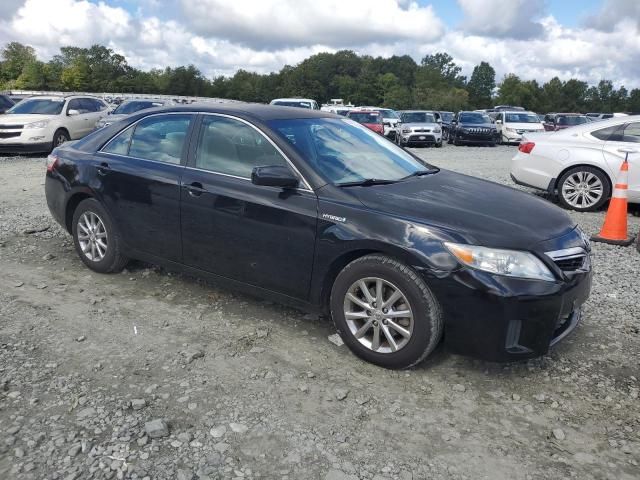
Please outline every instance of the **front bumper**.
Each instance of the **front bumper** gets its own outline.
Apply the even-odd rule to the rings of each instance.
[[[464,268],[441,282],[430,281],[436,295],[443,305],[445,324],[444,342],[452,352],[490,361],[505,362],[534,358],[546,354],[551,347],[563,339],[576,328],[581,316],[581,307],[588,297],[591,289],[592,274],[589,263],[587,270],[576,272],[562,281],[550,282],[530,280],[493,275],[485,272]]]
[[[497,134],[478,134],[462,133],[458,133],[456,137],[458,141],[462,143],[477,144],[492,144],[496,143],[497,139]]]
[[[431,132],[427,133],[417,132],[413,132],[408,134],[404,133],[401,134],[401,141],[402,145],[409,146],[422,146],[440,144],[442,143],[442,138],[441,133],[435,133]]]
[[[23,129],[21,125],[12,126],[6,124],[0,131],[0,152],[13,153],[23,153],[46,152],[51,151],[53,135],[48,127],[35,129]]]
[[[2,142],[0,145],[0,153],[31,153],[48,152],[52,150],[52,142],[25,143],[7,142]]]

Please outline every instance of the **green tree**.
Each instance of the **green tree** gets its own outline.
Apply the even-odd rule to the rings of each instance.
[[[45,63],[36,60],[26,64],[23,68],[22,72],[15,82],[15,87],[19,89],[34,90],[41,90],[47,88],[47,81],[45,73]]]
[[[496,85],[495,80],[495,71],[489,63],[482,61],[479,65],[475,66],[469,81],[467,84],[467,88],[469,95],[469,102],[472,108],[486,108],[491,106],[493,91]]]
[[[2,51],[2,61],[0,64],[0,78],[5,81],[12,80],[17,80],[22,73],[25,66],[37,61],[35,51],[32,47],[24,45],[18,42],[10,42]]]

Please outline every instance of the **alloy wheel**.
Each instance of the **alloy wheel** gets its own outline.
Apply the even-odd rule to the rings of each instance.
[[[404,293],[397,287],[384,279],[376,277],[368,277],[357,280],[349,288],[344,299],[344,314],[347,325],[352,335],[365,347],[377,353],[392,353],[400,350],[407,345],[413,333],[414,319],[411,307]]]
[[[82,252],[86,258],[94,262],[98,262],[104,259],[108,248],[108,237],[105,225],[101,218],[93,212],[87,211],[80,216],[77,225],[77,235],[79,244]]]
[[[562,186],[561,192],[565,201],[574,208],[583,209],[591,207],[600,201],[604,192],[604,188],[600,179],[593,173],[586,171],[578,171],[567,177]]]

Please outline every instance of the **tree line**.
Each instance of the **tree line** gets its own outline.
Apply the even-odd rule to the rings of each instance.
[[[508,74],[497,83],[494,68],[485,60],[475,66],[470,77],[463,76],[461,68],[448,53],[427,54],[419,63],[407,55],[384,58],[358,54],[349,50],[312,55],[296,66],[287,65],[278,72],[265,75],[240,69],[231,77],[219,76],[209,79],[193,65],[145,71],[129,66],[125,57],[104,46],[94,45],[89,48],[61,47],[60,53],[47,62],[38,59],[32,47],[12,41],[2,49],[0,65],[0,89],[138,93],[216,97],[266,103],[276,97],[304,97],[326,102],[332,98],[342,98],[357,105],[374,105],[400,109],[419,108],[458,111],[464,109],[488,108],[496,104],[518,105],[537,112],[640,112],[640,89],[615,88],[612,81],[604,79],[594,86],[577,79],[563,81],[555,77],[542,84],[535,80],[523,80],[514,74]]]

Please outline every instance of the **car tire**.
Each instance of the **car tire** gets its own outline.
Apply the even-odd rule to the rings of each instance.
[[[122,252],[122,242],[110,216],[101,204],[92,198],[81,201],[73,213],[72,232],[75,248],[80,258],[90,269],[99,273],[112,273],[121,271],[130,260]]]
[[[443,144],[441,140],[440,142],[435,143],[435,147],[438,148],[442,148]]]
[[[380,254],[372,254],[354,260],[339,273],[333,285],[330,298],[330,311],[337,330],[343,340],[355,355],[367,361],[389,369],[405,369],[417,365],[432,352],[441,340],[443,329],[443,323],[440,305],[422,278],[410,267],[390,257]],[[391,303],[384,309],[373,303],[380,298]],[[385,313],[395,316],[385,319]],[[363,305],[371,306],[371,310],[366,310]],[[379,340],[376,345],[376,328]],[[352,302],[353,297],[358,301],[366,303]],[[368,292],[368,297],[364,292],[363,285]],[[379,281],[382,286],[378,294]],[[401,317],[407,311],[410,315]],[[354,311],[352,307],[363,310]]]
[[[70,140],[69,134],[64,130],[63,129],[59,129],[55,131],[55,132],[52,139],[52,149],[53,149],[60,146],[64,143]]]
[[[452,135],[451,131],[447,137],[447,142],[448,144],[452,144],[453,142],[453,133]]]
[[[461,144],[458,138],[458,137],[457,133],[454,137],[453,142],[454,145],[456,146],[460,146]]]
[[[600,209],[609,198],[611,193],[610,182],[606,174],[597,168],[586,166],[580,166],[571,169],[564,173],[560,178],[557,184],[558,198],[561,205],[565,208],[578,211],[594,211]],[[574,187],[583,184],[589,185],[594,193],[599,191],[600,195],[597,197],[589,195],[589,197],[579,194],[576,196]],[[593,201],[584,202],[584,198],[591,198]]]

